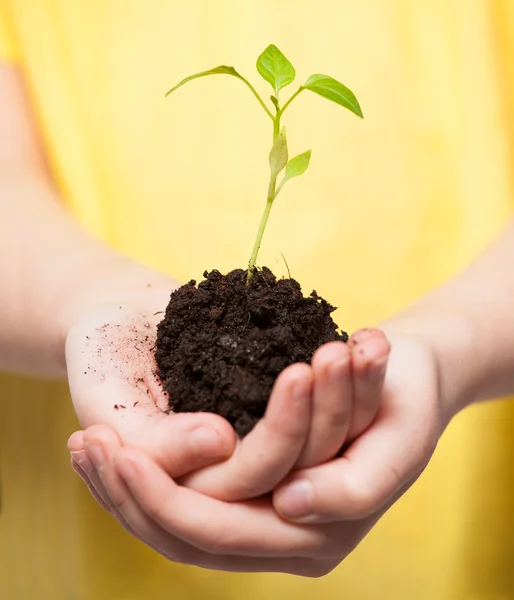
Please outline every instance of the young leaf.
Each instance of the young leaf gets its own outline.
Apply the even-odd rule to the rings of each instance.
[[[272,103],[275,107],[278,112],[279,109],[279,105],[278,100],[275,96],[271,95],[270,98],[270,99]]]
[[[277,175],[286,167],[288,160],[288,152],[286,134],[286,129],[284,126],[277,136],[270,152],[269,157],[269,162],[271,173],[271,178],[276,179]]]
[[[279,49],[271,43],[258,58],[256,67],[259,73],[274,89],[276,98],[278,97],[279,91],[284,87],[293,82],[296,74],[294,67]]]
[[[233,76],[245,81],[244,79],[233,67],[229,66],[222,65],[212,69],[200,72],[193,75],[187,77],[181,81],[167,92],[165,96],[167,96],[185,84],[195,79],[210,75],[219,74],[225,74]]]
[[[288,180],[301,175],[306,171],[309,165],[311,156],[311,150],[309,150],[291,159],[288,163],[286,167],[285,175],[285,179]]]
[[[310,90],[348,109],[359,117],[364,118],[359,104],[354,94],[345,86],[331,77],[326,75],[318,74],[313,74],[309,78],[302,88]]]

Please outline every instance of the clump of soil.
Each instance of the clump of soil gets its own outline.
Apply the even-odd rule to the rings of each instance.
[[[284,368],[295,362],[310,362],[314,353],[321,345],[334,340],[347,341],[348,335],[344,332],[339,333],[330,315],[336,309],[313,291],[309,297],[304,297],[298,282],[293,279],[277,279],[269,269],[265,267],[253,275],[246,285],[246,271],[239,269],[224,275],[215,270],[204,273],[205,280],[198,284],[193,280],[172,293],[163,321],[159,324],[155,354],[159,375],[170,398],[170,408],[175,412],[214,412],[227,419],[241,437],[247,434],[264,414],[274,381]]]

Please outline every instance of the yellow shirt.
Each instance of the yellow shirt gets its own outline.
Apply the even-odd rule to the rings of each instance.
[[[270,92],[254,70],[255,58],[268,43],[276,43],[297,67],[299,82],[314,72],[325,72],[343,81],[357,94],[365,115],[364,121],[314,95],[302,94],[285,118],[292,153],[314,148],[309,174],[285,188],[273,210],[259,262],[285,273],[279,249],[306,291],[314,289],[340,307],[336,319],[347,330],[381,321],[460,269],[500,232],[513,207],[514,91],[514,3],[510,0],[295,0],[231,0],[178,2],[153,0],[0,0],[0,50],[7,57],[7,37],[27,80],[53,170],[67,202],[83,225],[121,250],[184,281],[215,267],[223,271],[246,264],[266,191],[269,124],[248,90],[233,78],[213,77],[193,83],[165,101],[163,92],[184,76],[220,64],[233,64],[266,95]],[[0,595],[1,599],[176,600],[348,599],[353,600],[503,600],[514,597],[514,474],[513,407],[506,403],[472,408],[457,418],[444,437],[429,468],[412,490],[392,509],[342,567],[320,581],[277,575],[230,575],[170,564],[130,537],[95,505],[69,467],[65,441],[77,426],[65,386],[3,376],[0,385],[2,508],[0,515]]]

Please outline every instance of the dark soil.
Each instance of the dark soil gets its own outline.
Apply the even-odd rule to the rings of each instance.
[[[339,333],[330,315],[336,309],[313,291],[309,297],[304,297],[299,284],[293,279],[277,279],[269,269],[265,267],[255,273],[247,286],[245,270],[235,270],[224,276],[216,270],[204,273],[205,280],[198,284],[193,280],[172,293],[163,321],[159,324],[155,353],[159,375],[170,398],[170,408],[176,412],[190,412],[205,411],[217,413],[229,421],[241,437],[247,434],[264,414],[274,381],[284,368],[295,362],[310,362],[316,349],[326,342],[337,340],[347,342],[348,336],[345,332]]]

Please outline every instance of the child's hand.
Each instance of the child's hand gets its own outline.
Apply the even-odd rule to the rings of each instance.
[[[281,374],[273,390],[266,416],[249,436],[235,448],[236,436],[229,423],[217,415],[205,413],[167,415],[168,400],[154,374],[156,367],[152,351],[155,340],[156,325],[159,319],[143,295],[137,302],[101,307],[81,319],[69,332],[66,350],[69,382],[75,408],[82,426],[109,425],[125,445],[142,449],[175,479],[206,465],[232,457],[219,473],[220,481],[225,482],[226,494],[232,497],[257,496],[270,491],[289,473],[301,454],[309,434],[312,404],[312,373],[309,365],[292,365]],[[86,468],[87,458],[80,444],[81,437],[73,436],[70,447],[76,466]]]
[[[124,443],[144,450],[161,466],[176,477],[211,463],[228,458],[234,451],[236,436],[229,423],[217,415],[204,413],[168,415],[165,411],[169,402],[154,374],[156,367],[152,352],[158,316],[153,314],[155,309],[144,301],[106,306],[97,309],[81,319],[71,330],[67,338],[66,355],[69,384],[75,409],[83,429],[100,424],[110,426]],[[72,445],[75,463],[86,460],[85,454],[76,443]],[[187,468],[180,466],[187,463]]]
[[[369,406],[379,407],[376,418],[366,431],[351,444],[342,457],[295,473],[274,491],[272,500],[265,498],[242,502],[224,502],[178,485],[144,452],[122,447],[118,438],[107,428],[93,428],[86,432],[81,443],[98,445],[103,448],[103,458],[95,464],[92,474],[100,483],[107,508],[136,536],[172,560],[223,570],[276,571],[316,576],[329,572],[355,547],[392,503],[403,494],[419,475],[430,458],[446,420],[440,409],[438,371],[433,354],[420,340],[400,337],[392,340],[392,349],[383,389],[375,398],[368,397]],[[308,501],[300,496],[287,497],[300,480]],[[357,358],[362,340],[352,350],[352,360]],[[360,335],[375,340],[383,339],[373,333]],[[354,424],[344,426],[350,431]]]
[[[286,370],[278,380],[273,393],[284,395],[284,400],[280,407],[281,415],[271,402],[270,408],[252,432],[238,444],[234,453],[228,460],[195,472],[180,481],[183,485],[225,501],[246,500],[272,491],[291,470],[319,465],[335,457],[343,447],[356,438],[372,423],[378,409],[390,348],[386,337],[379,330],[361,330],[354,334],[348,344],[333,342],[321,347],[313,357],[312,366],[295,365]],[[310,404],[312,409],[306,437],[293,441],[288,432],[294,425],[298,430],[298,405]],[[303,381],[303,392],[295,399],[294,386]],[[310,377],[313,385],[307,387]],[[289,465],[283,459],[289,456]]]
[[[338,523],[363,519],[377,514],[406,491],[426,466],[449,417],[442,414],[439,395],[439,375],[435,357],[431,349],[415,338],[400,337],[392,339],[392,351],[388,361],[384,386],[374,398],[372,393],[354,399],[356,407],[367,397],[370,406],[378,407],[378,411],[372,425],[352,442],[342,456],[319,466],[296,471],[274,491],[273,500],[274,507],[285,518],[296,523]],[[361,343],[351,349],[354,362],[359,359]]]

